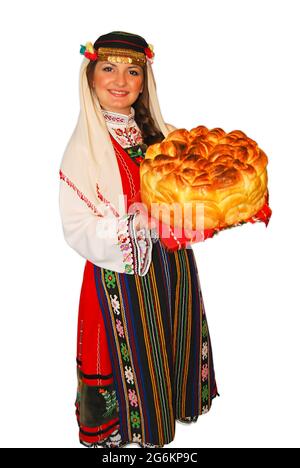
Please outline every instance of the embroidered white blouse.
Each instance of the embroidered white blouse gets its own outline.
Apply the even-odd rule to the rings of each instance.
[[[143,143],[141,132],[134,119],[135,115],[135,109],[131,106],[131,111],[129,115],[108,111],[103,109],[102,112],[107,125],[109,131],[122,147],[125,148]]]
[[[136,214],[127,214],[119,218],[112,218],[111,216],[97,217],[74,191],[61,178],[59,189],[59,203],[64,235],[66,241],[77,253],[97,266],[121,273],[136,274],[143,276],[147,273],[151,263],[152,245],[151,230],[144,228],[138,231],[135,226]],[[143,143],[141,132],[134,119],[135,109],[131,106],[131,113],[127,115],[102,109],[109,131],[118,142],[124,148]],[[166,124],[170,130],[176,129],[172,125]],[[110,235],[105,235],[108,231]]]

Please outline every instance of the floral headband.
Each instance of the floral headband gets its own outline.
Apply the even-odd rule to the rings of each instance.
[[[97,52],[90,41],[85,44],[80,46],[80,53],[90,60],[95,61],[98,59],[107,59],[114,62],[129,63],[134,63],[140,65],[146,63],[146,60],[152,64],[155,55],[154,52],[154,48],[152,44],[148,44],[148,46],[144,48],[144,53],[135,51],[131,49],[108,48],[100,47]]]

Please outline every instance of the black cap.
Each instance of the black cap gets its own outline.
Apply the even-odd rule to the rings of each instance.
[[[135,51],[144,53],[144,49],[149,46],[144,38],[138,35],[122,31],[114,31],[107,34],[102,35],[93,43],[95,50],[98,50],[99,47],[120,48],[126,49],[130,49]]]

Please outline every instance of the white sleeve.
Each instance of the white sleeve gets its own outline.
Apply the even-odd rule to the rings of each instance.
[[[75,191],[62,180],[60,180],[59,195],[59,206],[62,223],[64,237],[69,246],[73,248],[77,253],[97,266],[118,272],[143,275],[147,273],[151,260],[151,256],[152,244],[150,231],[146,230],[144,238],[146,242],[141,242],[134,230],[134,214],[115,217],[109,208],[103,203],[102,216],[97,215],[91,209],[78,195]],[[128,256],[125,249],[127,245],[134,251]]]

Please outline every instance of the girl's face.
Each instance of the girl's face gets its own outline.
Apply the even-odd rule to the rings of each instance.
[[[138,65],[118,63],[114,63],[106,61],[98,61],[95,67],[93,85],[101,106],[105,110],[129,115],[131,109],[131,105],[135,102],[143,88],[143,81],[144,79],[142,67]],[[113,91],[122,91],[122,94],[114,94]]]

